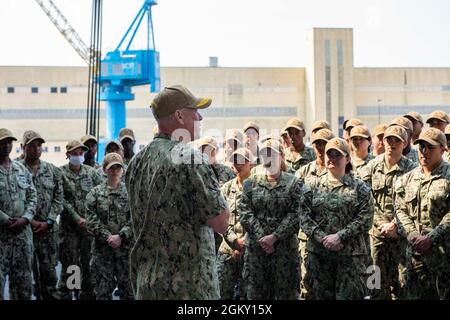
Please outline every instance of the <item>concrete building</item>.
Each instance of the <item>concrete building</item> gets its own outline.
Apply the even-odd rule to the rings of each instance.
[[[315,28],[307,32],[308,61],[305,68],[254,68],[192,67],[167,67],[161,69],[162,85],[184,84],[197,95],[213,98],[213,106],[203,112],[205,118],[203,131],[218,136],[231,128],[241,128],[247,120],[257,120],[267,133],[280,129],[290,117],[299,117],[304,120],[308,131],[313,121],[323,119],[330,121],[334,133],[339,134],[344,120],[356,116],[370,127],[380,123],[388,123],[392,118],[414,110],[420,112],[425,118],[434,110],[439,109],[450,113],[450,68],[355,68],[353,64],[353,29]],[[88,73],[86,67],[0,66],[0,127],[7,127],[20,139],[24,131],[30,129],[38,131],[47,141],[44,151],[44,158],[57,164],[65,163],[65,145],[68,140],[80,138],[85,133]],[[134,129],[140,148],[152,139],[152,129],[155,124],[149,105],[153,97],[147,87],[134,87],[135,100],[127,103],[127,126]],[[104,135],[104,114],[102,113],[100,135]],[[20,146],[16,144],[13,157],[20,152]]]

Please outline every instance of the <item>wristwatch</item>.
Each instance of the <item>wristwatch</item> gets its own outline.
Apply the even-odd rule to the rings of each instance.
[[[53,226],[54,222],[52,219],[47,219],[46,222],[48,224],[48,228],[50,228],[50,230]]]
[[[124,232],[120,232],[119,235],[122,240],[122,241],[126,241],[127,240]]]

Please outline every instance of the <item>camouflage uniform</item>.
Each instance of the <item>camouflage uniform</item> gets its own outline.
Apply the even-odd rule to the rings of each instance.
[[[29,171],[32,175],[33,182],[37,192],[37,201],[36,214],[33,219],[40,222],[54,221],[52,227],[44,234],[33,234],[34,251],[33,264],[34,277],[37,296],[40,296],[43,300],[54,299],[58,299],[56,287],[57,284],[56,267],[58,259],[58,227],[56,220],[63,208],[63,193],[62,178],[60,169],[49,163],[41,160],[38,171],[35,174],[23,159],[21,162]]]
[[[105,171],[104,171],[102,166],[101,165],[97,168],[95,168],[98,174],[102,179],[104,181],[108,180],[107,179],[107,175]],[[125,183],[125,174],[128,167],[128,166],[125,161],[125,159],[124,158],[123,165],[123,174],[121,178],[121,182]]]
[[[174,140],[167,134],[159,133],[149,145],[133,158],[127,170],[126,181],[130,202],[133,232],[136,240],[131,252],[131,281],[136,299],[218,299],[220,294],[216,266],[213,229],[205,224],[208,220],[215,217],[228,208],[227,204],[220,191],[219,184],[208,162],[199,151]]]
[[[118,187],[114,189],[110,189],[105,181],[90,191],[86,198],[86,210],[88,231],[94,235],[94,243],[92,252],[91,269],[91,274],[94,285],[94,292],[97,300],[107,300],[111,299],[113,290],[117,286],[121,294],[121,299],[131,299],[133,298],[129,275],[129,259],[130,240],[132,240],[130,212],[128,198],[128,194],[124,183],[121,182]],[[111,248],[106,241],[110,235],[120,235],[123,239],[121,247],[117,249]]]
[[[300,227],[308,237],[307,246],[308,255],[305,262],[306,274],[304,281],[307,291],[306,299],[316,300],[353,299],[362,299],[367,293],[365,279],[366,269],[364,265],[368,250],[365,238],[372,224],[373,216],[373,200],[368,186],[352,174],[346,174],[341,182],[329,182],[327,173],[305,188],[305,198],[306,204],[312,211],[306,210],[300,215]],[[320,242],[325,235],[338,234],[344,247],[341,251],[335,252],[328,250]]]
[[[444,161],[428,176],[424,174],[421,166],[403,176],[401,180],[396,183],[396,212],[402,227],[409,241],[413,236],[427,235],[433,242],[431,253],[423,255],[413,251],[412,246],[408,244],[407,251],[407,281],[406,286],[408,299],[450,299],[450,197],[450,164]]]
[[[239,260],[235,260],[232,255],[234,250],[238,250],[236,244],[236,240],[245,238],[245,232],[240,222],[240,215],[237,208],[238,201],[240,201],[242,190],[238,184],[237,177],[224,185],[221,190],[230,207],[230,215],[229,224],[218,252],[218,267],[217,265],[221,294],[221,299],[225,299],[230,300],[234,298],[234,290],[237,284],[239,285],[240,291],[240,297],[246,297],[245,284],[243,276],[243,259]]]
[[[275,185],[268,183],[266,175],[252,175],[244,183],[243,192],[238,206],[242,226],[247,231],[245,239],[246,248],[244,256],[244,272],[248,281],[247,294],[247,299],[298,299],[298,291],[299,275],[298,266],[299,262],[298,255],[298,239],[299,223],[298,218],[303,201],[302,183],[294,176],[282,171]],[[278,238],[274,245],[275,249],[274,253],[267,255],[258,242],[262,237],[272,234]]]
[[[415,166],[418,166],[419,164],[419,158],[417,149],[411,147],[410,152],[404,156],[414,163]]]
[[[285,161],[287,165],[288,171],[289,172],[293,174],[303,166],[316,159],[316,156],[313,148],[306,146],[305,145],[304,149],[300,152],[300,154],[298,158],[293,154],[291,148],[287,148],[284,150],[285,154]]]
[[[326,174],[327,172],[326,168],[320,169],[318,166],[316,161],[312,161],[295,172],[295,176],[296,176],[307,185],[309,185],[314,182],[314,180],[319,178]],[[304,284],[304,280],[306,273],[305,260],[306,262],[307,253],[306,246],[308,238],[306,234],[301,230],[300,230],[298,235],[299,241],[300,272],[300,293],[302,298],[306,297],[307,293],[306,288]]]
[[[91,284],[90,269],[89,265],[91,257],[91,251],[92,237],[85,228],[81,229],[77,223],[80,218],[86,218],[85,209],[85,202],[87,194],[97,185],[101,183],[102,179],[92,167],[83,164],[78,174],[72,171],[68,164],[61,167],[63,182],[64,194],[63,211],[61,214],[59,235],[60,243],[59,252],[62,269],[61,278],[59,288],[62,299],[71,299],[71,294],[66,286],[66,282],[69,275],[65,272],[70,265],[76,265],[80,267],[82,275],[81,290],[80,299],[89,299],[93,298],[93,289]]]
[[[361,177],[361,173],[364,172],[364,168],[367,166],[369,162],[375,158],[373,155],[369,154],[368,155],[364,160],[357,160],[353,158],[352,158],[351,162],[353,169],[354,175],[355,173],[356,177]]]
[[[0,166],[0,268],[0,300],[3,300],[3,291],[5,284],[5,279],[8,274],[9,280],[10,299],[15,300],[30,300],[32,296],[32,273],[33,241],[32,232],[30,224],[17,234],[15,234],[8,230],[6,226],[9,218],[25,218],[29,222],[33,221],[37,200],[36,190],[33,184],[32,177],[28,171],[22,164],[12,161],[10,171]]]
[[[393,239],[382,236],[378,228],[382,225],[393,221],[395,213],[394,207],[395,203],[394,192],[394,186],[396,182],[401,176],[414,168],[415,164],[405,157],[403,155],[397,164],[390,168],[387,167],[384,154],[377,157],[366,166],[361,173],[361,178],[372,188],[372,192],[375,202],[373,226],[370,232],[371,238],[371,251],[373,264],[379,267],[381,272],[381,286],[380,290],[374,290],[373,294],[371,295],[372,299],[383,300],[391,300],[391,291],[397,298],[401,298],[401,289],[403,284],[399,277],[399,264],[405,265],[405,260],[404,253],[406,248],[405,239],[402,237]]]

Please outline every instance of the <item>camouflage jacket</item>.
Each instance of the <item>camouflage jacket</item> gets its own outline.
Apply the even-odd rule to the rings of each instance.
[[[339,255],[366,255],[368,252],[367,244],[365,239],[372,225],[373,218],[374,204],[370,189],[366,184],[352,174],[346,174],[341,182],[335,183],[328,181],[328,173],[316,180],[310,185],[305,187],[305,197],[306,205],[311,209],[300,216],[300,224],[301,228],[309,238],[307,244],[307,250],[318,254],[332,254],[332,252],[326,249],[321,243],[322,238],[327,235],[334,234],[338,234],[344,246],[342,250],[336,253]]]
[[[415,164],[405,157],[403,155],[397,164],[388,170],[385,160],[385,155],[383,154],[370,161],[368,165],[364,167],[360,174],[361,179],[367,183],[371,188],[375,203],[373,226],[371,232],[373,236],[382,237],[378,228],[382,225],[390,222],[394,220],[395,210],[394,206],[395,202],[395,197],[394,188],[396,181],[400,179],[402,175],[408,172],[414,168]]]
[[[107,173],[104,171],[102,166],[99,166],[96,170],[98,174],[102,179],[104,181],[108,180],[107,179]],[[126,171],[128,167],[128,165],[124,163],[123,172],[121,179],[122,180],[120,181],[125,183],[125,177]]]
[[[250,241],[256,242],[264,236],[272,234],[276,236],[279,240],[288,240],[293,237],[296,238],[299,230],[299,215],[302,209],[303,200],[302,183],[299,179],[289,173],[281,172],[276,185],[272,186],[267,180],[267,176],[264,174],[253,175],[245,180],[241,200],[238,204],[238,210],[240,213],[241,224],[247,232],[247,236]]]
[[[450,164],[444,161],[428,176],[424,174],[422,167],[418,167],[403,176],[395,185],[395,190],[397,198],[396,205],[396,211],[398,219],[408,238],[420,235],[426,235],[432,239],[435,244],[447,241],[447,245],[450,244]]]
[[[236,176],[235,172],[228,166],[224,164],[217,163],[212,165],[213,170],[216,174],[220,187],[221,187],[227,182],[235,178]]]
[[[132,240],[131,225],[130,211],[128,199],[128,194],[124,183],[121,182],[117,188],[111,189],[108,187],[106,182],[103,183],[93,188],[88,194],[86,198],[87,227],[89,232],[93,234],[97,242],[98,242],[104,245],[107,239],[111,235],[123,234],[126,239]]]
[[[95,169],[86,165],[81,165],[81,168],[78,174],[74,172],[69,168],[69,164],[60,167],[62,173],[64,194],[63,206],[64,210],[61,214],[61,223],[69,222],[73,225],[81,218],[86,218],[85,203],[87,194],[96,186],[102,183],[102,179]]]
[[[315,154],[314,149],[305,145],[304,149],[300,152],[300,154],[298,158],[294,155],[290,148],[287,148],[284,150],[285,154],[285,160],[288,168],[288,172],[294,173],[298,170],[303,166],[316,159],[316,155]]]
[[[207,221],[215,217],[228,208],[227,204],[219,188],[219,184],[209,163],[200,152],[178,141],[172,140],[169,135],[162,133],[155,135],[154,140],[136,155],[131,161],[126,174],[126,183],[130,201],[132,226],[136,241],[131,253],[131,276],[133,288],[137,299],[219,299],[219,286],[217,274],[214,235],[213,229],[207,225]]]
[[[295,176],[299,178],[300,180],[304,181],[305,184],[309,184],[313,182],[313,180],[314,180],[326,174],[327,172],[326,167],[321,170],[318,166],[316,161],[312,161],[295,172]]]
[[[56,221],[57,216],[63,211],[63,201],[64,197],[63,193],[62,178],[61,170],[55,166],[47,162],[40,160],[39,170],[35,174],[30,167],[26,164],[25,160],[18,161],[25,167],[27,168],[32,176],[33,183],[36,189],[37,195],[37,200],[36,213],[33,219],[40,221],[46,221],[49,219]]]
[[[235,178],[230,181],[226,183],[221,189],[224,196],[228,203],[230,210],[230,217],[228,227],[223,237],[223,241],[218,252],[231,255],[233,251],[238,249],[236,245],[236,240],[240,239],[244,239],[245,233],[244,229],[240,222],[240,215],[237,207],[242,195],[242,190],[238,184],[237,178]]]
[[[28,170],[21,164],[15,161],[11,161],[11,165],[10,170],[6,170],[3,166],[0,166],[0,226],[6,224],[10,218],[24,218],[31,222],[35,216],[37,199],[36,190],[33,183],[32,177]]]
[[[419,157],[417,149],[411,147],[410,152],[404,156],[413,162],[415,166],[418,166],[419,164]]]
[[[368,165],[369,162],[375,158],[372,154],[368,154],[368,156],[363,160],[357,160],[353,158],[352,158],[351,162],[353,169],[353,173],[354,173],[356,177],[361,177],[361,173],[364,169],[364,167]]]

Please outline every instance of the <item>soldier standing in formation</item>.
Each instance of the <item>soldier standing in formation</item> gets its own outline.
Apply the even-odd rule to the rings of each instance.
[[[384,139],[383,141],[385,131],[386,131],[387,126],[384,124],[379,124],[373,128],[372,135],[373,155],[375,157],[380,155],[384,153],[385,152]]]
[[[371,140],[371,136],[368,127],[363,125],[359,125],[352,128],[350,132],[350,142],[351,148],[353,152],[351,158],[352,169],[356,176],[360,176],[360,173],[363,169],[374,157],[370,154]]]
[[[303,140],[306,134],[305,127],[303,123],[300,119],[296,118],[291,118],[287,123],[284,129],[287,131],[293,145],[288,149],[285,150],[285,160],[288,168],[288,172],[293,173],[311,161],[315,160],[315,156],[314,151],[312,148],[305,145]]]
[[[93,167],[94,169],[98,169],[101,168],[101,165],[97,163],[96,158],[97,153],[98,149],[98,143],[97,138],[91,135],[84,135],[80,140],[88,149],[88,150],[85,154],[85,159],[84,164]]]
[[[124,164],[128,165],[134,155],[134,148],[136,141],[135,137],[134,132],[132,129],[128,128],[122,128],[119,132],[119,140],[123,147],[124,151],[123,160],[124,160]]]

